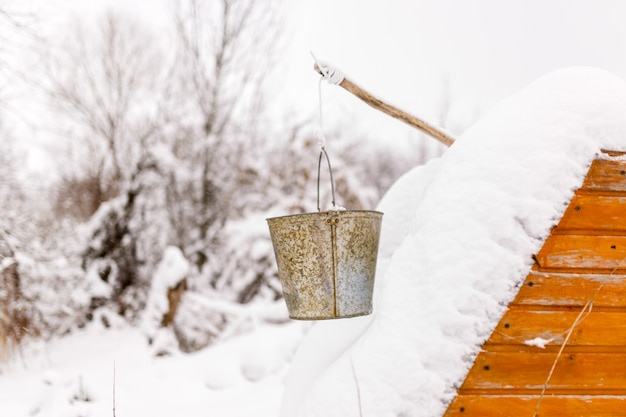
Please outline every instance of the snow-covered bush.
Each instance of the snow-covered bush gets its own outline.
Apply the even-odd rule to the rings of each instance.
[[[116,304],[118,312],[132,320],[136,319],[145,306],[147,296],[153,274],[167,244],[170,230],[164,199],[163,174],[161,165],[155,157],[149,156],[139,164],[131,181],[119,197],[102,205],[88,225],[90,237],[82,256],[82,267],[86,272],[97,273],[102,281],[106,282],[112,289],[110,300]]]

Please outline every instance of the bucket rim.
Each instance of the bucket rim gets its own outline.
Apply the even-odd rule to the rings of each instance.
[[[332,213],[341,215],[353,213],[358,214],[373,214],[379,217],[385,214],[381,211],[373,210],[326,210],[328,211],[313,212],[285,215],[267,218],[266,219],[268,222],[272,220],[284,219],[302,217],[314,217],[324,215],[328,215]]]

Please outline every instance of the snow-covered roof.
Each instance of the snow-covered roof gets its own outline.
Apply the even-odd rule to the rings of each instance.
[[[575,189],[579,187],[591,162],[601,149],[626,150],[626,82],[601,70],[589,68],[573,68],[550,73],[503,102],[464,133],[442,157],[408,173],[393,186],[377,208],[384,212],[374,304],[375,315],[355,319],[319,322],[308,334],[295,358],[287,383],[282,416],[441,416],[484,342],[494,328],[531,266],[533,257],[561,216]]]

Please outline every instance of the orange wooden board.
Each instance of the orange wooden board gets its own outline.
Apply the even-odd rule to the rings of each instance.
[[[514,417],[518,416],[533,417],[538,399],[555,364],[537,415],[541,417],[581,416],[592,417],[626,416],[626,161],[596,159],[592,164],[581,188],[577,191],[560,221],[535,257],[536,263],[479,354],[445,414],[446,417],[474,416]],[[559,352],[568,332],[589,300],[593,309],[574,328],[560,356]],[[550,340],[544,347],[528,345],[534,340]],[[620,156],[611,152],[604,152],[612,156]]]
[[[574,196],[568,208],[564,214],[556,230],[560,233],[565,229],[569,229],[588,230],[592,232],[605,232],[609,231],[613,234],[626,231],[626,196],[612,196],[600,195],[580,194]]]
[[[539,306],[568,306],[581,307],[585,305],[591,296],[595,293],[594,308],[603,307],[626,307],[626,277],[618,274],[599,274],[555,273],[532,271],[520,288],[512,304],[516,305]]]
[[[518,396],[496,395],[475,396],[459,395],[450,406],[445,416],[450,417],[532,417],[539,399],[539,395],[526,395]],[[542,417],[564,416],[573,417],[626,417],[626,396],[577,396],[552,395],[542,398],[537,416]]]
[[[542,268],[566,268],[599,269],[610,270],[616,268],[626,268],[626,236],[568,235],[560,235],[554,234],[549,238],[536,256],[537,261]]]
[[[519,393],[536,394],[540,393],[544,385],[557,356],[557,352],[513,352],[500,351],[496,352],[481,352],[477,357],[474,364],[461,387],[461,391],[465,394],[473,393],[492,394]],[[590,395],[600,393],[626,395],[626,353],[609,353],[563,352],[558,361],[547,388],[546,394],[559,393],[574,393]]]
[[[593,190],[597,191],[601,190],[608,191],[626,191],[626,161],[595,159],[592,163],[583,184],[582,189],[587,190]]]
[[[567,332],[575,322],[580,313],[581,309],[565,311],[561,309],[549,311],[536,311],[518,307],[511,307],[505,314],[490,338],[484,346],[485,350],[490,350],[493,344],[503,344],[517,346],[526,349],[530,348],[527,342],[537,338],[553,340],[547,344],[557,350],[565,339]],[[609,350],[626,347],[626,310],[610,311],[592,311],[585,316],[584,320],[576,326],[567,343],[567,348],[584,347],[593,347],[597,350]],[[538,351],[542,349],[537,347]]]

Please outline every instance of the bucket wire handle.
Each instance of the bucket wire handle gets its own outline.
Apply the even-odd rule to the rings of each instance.
[[[317,184],[317,209],[319,213],[321,211],[320,206],[320,177],[321,171],[322,157],[325,156],[328,166],[330,176],[332,199],[332,207],[336,207],[335,196],[335,190],[332,169],[329,157],[326,151],[325,147],[322,146],[320,152],[318,161]]]

